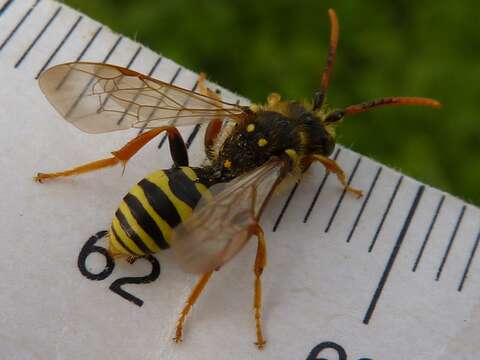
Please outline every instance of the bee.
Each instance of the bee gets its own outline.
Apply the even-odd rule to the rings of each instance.
[[[377,107],[391,105],[418,105],[439,108],[441,103],[433,99],[414,97],[391,97],[365,102],[334,110],[324,102],[336,54],[339,29],[336,13],[330,8],[329,13],[331,28],[329,51],[319,90],[315,93],[311,102],[285,101],[277,94],[270,94],[265,104],[246,106],[224,102],[219,96],[205,85],[205,76],[199,76],[199,91],[190,91],[122,67],[102,63],[76,62],[57,65],[45,71],[39,78],[39,85],[49,101],[65,120],[86,133],[101,133],[136,128],[143,131],[109,157],[59,172],[37,174],[34,180],[41,182],[61,177],[72,176],[120,164],[124,166],[147,143],[162,133],[167,135],[174,166],[169,169],[155,171],[136,184],[123,199],[114,215],[108,234],[108,252],[114,258],[124,258],[130,261],[172,247],[180,264],[186,271],[201,275],[178,318],[174,340],[181,342],[186,317],[204,289],[213,272],[221,268],[240,251],[252,236],[256,236],[258,245],[254,266],[254,290],[253,305],[257,348],[262,349],[265,343],[262,327],[262,287],[261,276],[267,260],[266,243],[260,220],[270,198],[289,179],[299,179],[312,164],[319,162],[330,172],[334,173],[346,191],[361,197],[362,191],[348,186],[345,173],[335,161],[329,158],[335,147],[335,127],[342,119]],[[204,141],[206,157],[205,163],[198,167],[190,167],[186,145],[176,127],[207,124]]]

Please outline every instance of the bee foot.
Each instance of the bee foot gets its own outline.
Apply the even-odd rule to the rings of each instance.
[[[265,340],[261,340],[263,341],[255,342],[256,347],[257,345],[258,350],[263,350],[265,346],[266,342]]]

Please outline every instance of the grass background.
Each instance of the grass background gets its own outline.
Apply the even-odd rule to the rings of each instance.
[[[354,1],[291,1],[281,0],[269,1],[247,0],[240,1],[148,0],[101,0],[97,1],[65,0],[64,2],[121,33],[133,38],[194,71],[206,71],[210,79],[257,102],[263,102],[267,94],[274,91],[290,99],[310,98],[319,85],[328,47],[329,27],[327,9],[332,6],[337,12],[340,23],[340,39],[336,62],[330,84],[328,102],[336,108],[380,97],[398,95],[431,97],[440,100],[445,106],[440,110],[416,107],[385,108],[347,118],[338,130],[339,142],[418,179],[480,206],[480,124],[478,102],[480,91],[480,32],[478,28],[479,3],[443,1],[426,2],[372,0]]]

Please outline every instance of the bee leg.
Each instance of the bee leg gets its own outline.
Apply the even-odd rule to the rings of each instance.
[[[313,159],[318,161],[322,163],[328,171],[334,173],[345,188],[345,190],[350,192],[354,194],[358,197],[363,196],[363,191],[349,186],[346,180],[346,176],[344,172],[341,168],[336,162],[336,161],[328,158],[324,156],[315,154],[317,155],[313,155]]]
[[[224,120],[220,117],[210,120],[205,133],[204,142],[205,149],[207,157],[211,160],[216,160],[217,154],[214,148],[215,142],[219,133],[220,133],[222,126]],[[213,91],[206,86],[206,75],[203,73],[201,73],[198,82],[199,92],[204,95],[208,96],[216,100],[220,101],[221,99],[219,94]]]
[[[218,134],[219,134],[223,124],[222,118],[215,118],[210,121],[205,132],[204,143],[206,155],[210,160],[215,160],[218,156],[217,152],[214,147]]]
[[[187,149],[186,145],[177,128],[173,126],[164,126],[162,127],[155,128],[141,134],[131,140],[124,146],[120,150],[111,152],[115,158],[119,160],[125,166],[128,160],[132,157],[145,145],[151,140],[166,130],[168,136],[170,151],[175,166],[188,166],[189,163]]]
[[[112,157],[95,161],[60,172],[50,173],[38,173],[34,178],[35,181],[42,182],[43,180],[77,175],[113,166],[122,163],[125,167],[128,160],[132,157],[146,144],[155,137],[164,131],[167,131],[169,142],[171,155],[176,166],[188,166],[188,156],[186,146],[180,134],[176,128],[172,126],[165,126],[150,130],[139,135],[130,141],[120,149],[112,152]]]
[[[195,303],[196,302],[211,276],[214,271],[210,271],[203,275],[197,283],[192,291],[189,296],[184,307],[181,312],[176,324],[176,329],[175,336],[173,340],[177,343],[182,342],[183,330],[186,317]]]
[[[258,239],[258,244],[254,268],[255,279],[254,286],[254,300],[253,304],[255,321],[256,329],[256,336],[257,340],[255,344],[259,350],[263,349],[266,343],[263,335],[262,326],[261,308],[262,306],[262,291],[261,276],[266,265],[266,246],[263,229],[257,223],[252,230]]]

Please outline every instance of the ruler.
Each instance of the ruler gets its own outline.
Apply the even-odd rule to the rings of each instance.
[[[136,135],[136,130],[94,136],[82,133],[59,118],[40,92],[36,79],[43,70],[57,63],[83,60],[115,63],[189,89],[195,89],[197,75],[166,58],[59,3],[48,0],[4,0],[0,2],[0,102],[2,186],[1,191],[2,250],[0,294],[0,351],[3,359],[192,359],[321,359],[388,360],[480,359],[480,249],[480,209],[410,178],[339,145],[333,155],[349,175],[348,183],[366,192],[361,200],[343,192],[337,181],[319,166],[312,167],[300,182],[272,201],[263,222],[268,244],[268,264],[264,277],[264,315],[267,346],[262,353],[254,347],[254,325],[252,312],[254,243],[250,243],[235,259],[214,276],[187,322],[184,342],[177,346],[171,341],[177,315],[196,279],[182,272],[167,251],[150,262],[106,264],[101,252],[90,254],[91,245],[105,246],[101,231],[107,228],[124,192],[152,170],[172,166],[164,140],[150,145],[130,162],[123,177],[119,168],[40,185],[31,181],[35,171],[55,171],[103,157]],[[194,164],[202,162],[204,127],[181,128]],[[244,103],[248,101],[218,86],[225,101]]]

